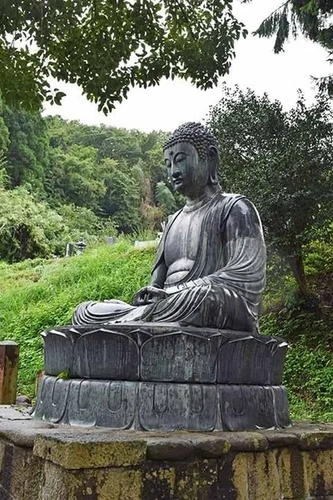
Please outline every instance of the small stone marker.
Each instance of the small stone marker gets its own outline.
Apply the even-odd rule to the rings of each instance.
[[[157,239],[155,240],[150,240],[142,241],[136,240],[134,244],[134,247],[139,248],[144,248],[152,246],[156,246],[157,245],[159,240]]]
[[[76,250],[77,255],[81,255],[83,252],[86,246],[87,246],[85,242],[81,239],[79,242],[75,243],[76,248],[77,246],[77,252]]]
[[[115,237],[111,236],[112,237],[106,237],[105,240],[108,245],[114,245],[117,241]]]
[[[66,250],[65,257],[70,257],[74,255],[74,245],[71,243],[67,243],[66,246]]]
[[[0,405],[16,404],[17,378],[18,373],[19,351],[19,345],[12,341],[1,341],[0,344]]]

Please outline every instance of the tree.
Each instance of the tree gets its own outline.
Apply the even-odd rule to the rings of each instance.
[[[50,197],[55,201],[59,203],[64,203],[73,204],[80,207],[86,207],[98,212],[101,201],[105,195],[106,189],[103,178],[103,174],[98,172],[97,154],[97,150],[90,146],[83,146],[75,144],[65,147],[58,147],[53,149],[50,153],[51,160],[49,168],[46,173],[45,188]]]
[[[8,174],[11,187],[17,187],[23,185],[29,185],[35,192],[44,193],[44,184],[45,172],[49,163],[49,139],[46,124],[39,112],[31,113],[6,106],[4,106],[3,119],[9,133],[8,150],[5,155],[7,161],[6,168]]]
[[[104,172],[104,180],[106,188],[105,196],[100,205],[102,215],[110,217],[117,227],[120,232],[127,233],[135,232],[141,228],[140,207],[140,188],[132,177],[119,169],[116,161],[111,159],[104,159],[100,165]]]
[[[157,183],[155,193],[157,203],[163,214],[165,216],[169,215],[176,211],[177,206],[176,205],[175,199],[173,194],[164,182],[162,181]]]
[[[153,197],[152,191],[151,180],[149,176],[145,172],[144,164],[141,159],[135,166],[131,168],[131,176],[137,185],[140,198],[140,202],[146,204],[151,204]]]
[[[0,95],[0,162],[3,160],[8,150],[9,140],[9,131],[7,126],[4,120],[3,113],[3,107],[4,109],[3,103],[1,97],[1,93]],[[0,169],[1,167],[1,162],[0,164]]]
[[[162,210],[156,206],[155,186],[158,182],[166,180],[167,174],[163,161],[162,146],[166,139],[166,133],[154,131],[150,133],[103,126],[99,127],[84,125],[76,121],[68,122],[57,116],[46,119],[50,141],[50,165],[46,173],[45,188],[50,199],[57,203],[71,203],[89,208],[102,217],[112,218],[122,232],[133,232],[143,227],[151,230],[160,229],[160,224],[165,217]]]
[[[141,133],[135,130],[128,130],[119,128],[109,127],[107,129],[108,133],[99,146],[99,154],[101,158],[112,158],[125,165],[133,166],[141,157],[141,150],[138,139]]]
[[[259,27],[254,33],[260,37],[269,37],[275,35],[274,52],[278,53],[282,51],[285,43],[291,34],[295,37],[300,32],[311,40],[320,44],[328,51],[329,55],[328,61],[333,62],[333,26],[332,22],[333,6],[332,0],[286,0],[261,23]],[[318,80],[320,90],[326,89],[329,95],[333,96],[333,75],[329,75]],[[243,0],[244,4],[253,0]]]
[[[51,90],[47,80],[51,76],[59,80],[78,84],[87,98],[97,103],[99,109],[106,114],[114,108],[114,103],[126,97],[130,87],[136,85],[144,87],[158,84],[162,77],[171,78],[178,77],[188,79],[200,88],[208,89],[217,83],[219,76],[228,73],[234,52],[234,41],[247,33],[243,25],[233,17],[231,0],[114,0],[59,0],[46,2],[42,0],[23,0],[14,2],[2,1],[0,9],[0,59],[1,69],[0,86],[5,102],[35,109],[39,107],[44,98],[59,105],[64,94],[58,89]]]
[[[307,108],[304,98],[301,93],[295,108],[288,112],[283,111],[281,103],[277,101],[271,102],[267,95],[258,98],[251,89],[243,92],[237,88],[235,90],[225,89],[225,96],[210,112],[209,123],[219,142],[221,156],[223,187],[226,191],[239,192],[248,196],[256,205],[261,215],[266,230],[268,242],[279,251],[287,261],[295,277],[301,294],[307,296],[308,289],[303,262],[303,247],[310,239],[313,228],[322,227],[332,218],[333,152],[332,144],[333,138],[332,115],[329,98],[324,95],[318,95],[315,103]]]

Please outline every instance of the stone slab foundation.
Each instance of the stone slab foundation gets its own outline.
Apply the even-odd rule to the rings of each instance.
[[[286,430],[272,430],[249,432],[160,432],[114,431],[97,428],[84,428],[50,424],[34,420],[24,413],[13,408],[1,406],[0,411],[0,500],[7,500],[288,500],[333,500],[333,424],[312,424],[301,422]]]

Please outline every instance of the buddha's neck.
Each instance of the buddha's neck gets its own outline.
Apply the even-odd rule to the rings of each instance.
[[[205,202],[210,200],[217,192],[221,191],[221,189],[219,185],[207,185],[203,194],[199,196],[195,197],[186,197],[186,206],[190,208],[191,207],[198,204],[202,204]]]

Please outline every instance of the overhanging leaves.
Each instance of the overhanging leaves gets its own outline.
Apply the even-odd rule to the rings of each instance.
[[[147,87],[157,85],[162,77],[171,78],[176,76],[189,80],[199,88],[208,89],[217,83],[219,76],[228,73],[234,52],[234,41],[247,32],[232,14],[232,2],[228,0],[65,0],[14,0],[3,0],[0,7],[0,61],[2,68],[0,80],[0,87],[4,100],[9,103],[36,109],[45,97],[58,105],[61,101],[61,95],[50,90],[46,83],[49,76],[71,83],[77,83],[82,89],[84,94],[106,114],[114,108],[114,104],[126,97],[131,86]]]

